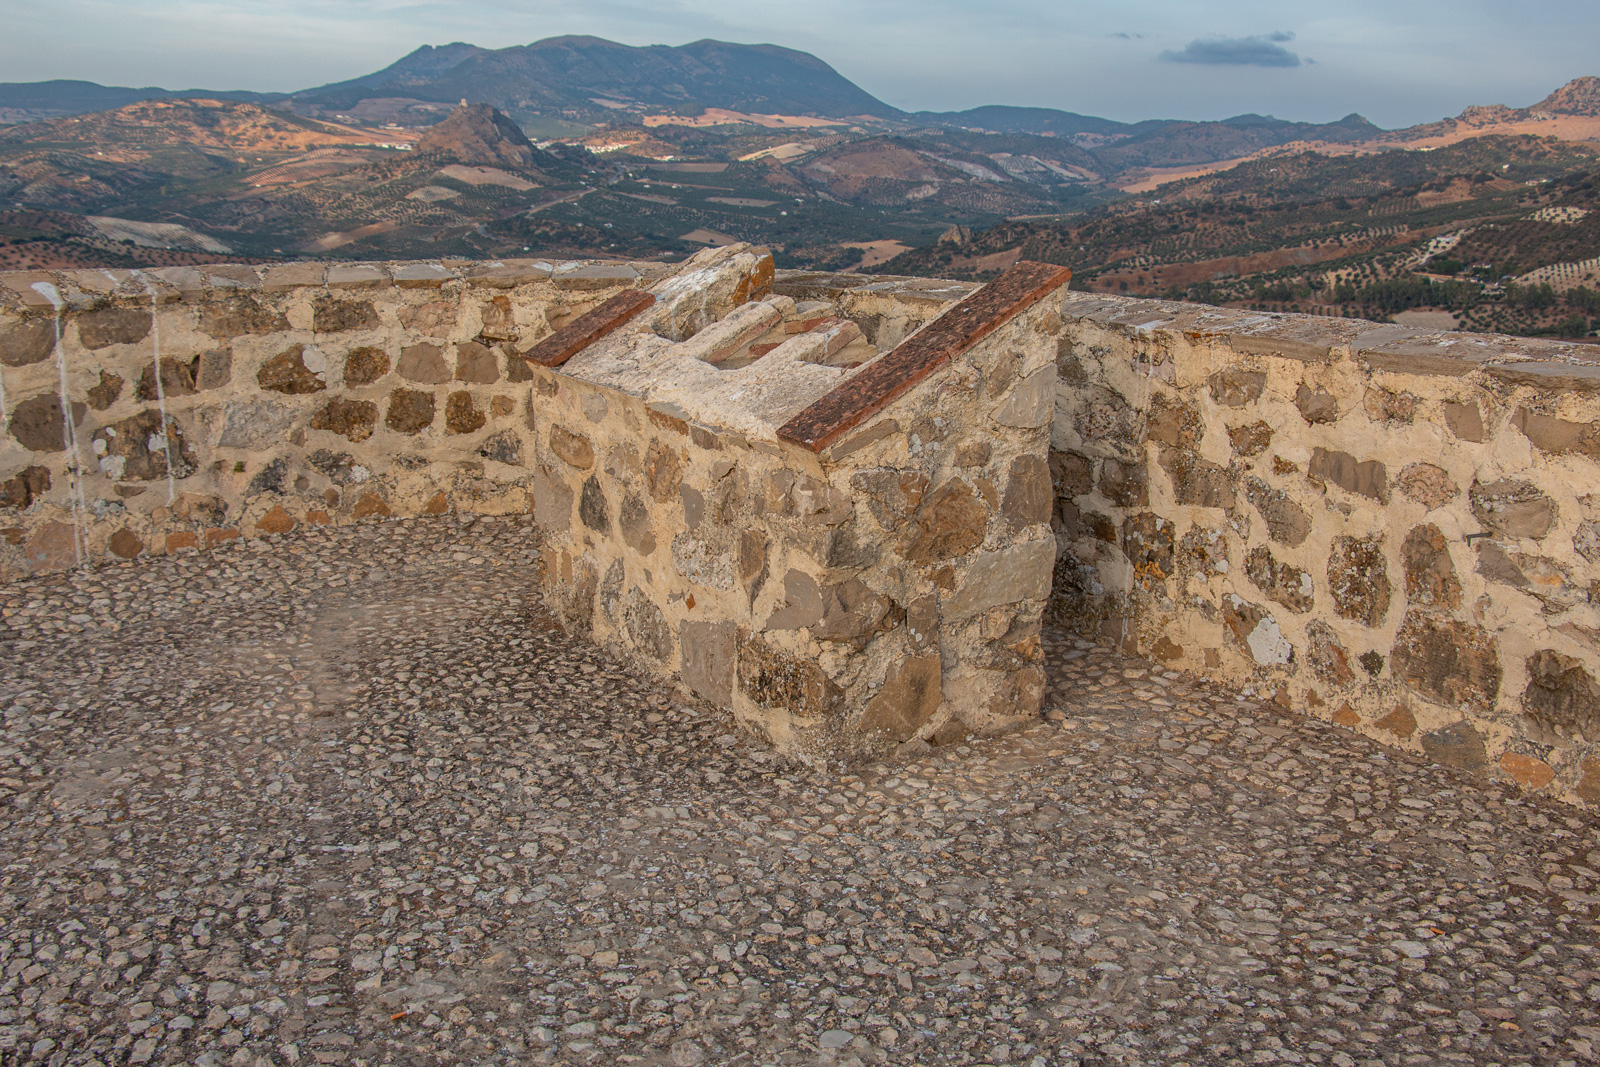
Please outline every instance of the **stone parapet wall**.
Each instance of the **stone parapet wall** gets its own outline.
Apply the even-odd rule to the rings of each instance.
[[[518,351],[622,288],[640,286],[668,272],[659,265],[525,262],[187,268],[0,274],[0,578],[118,557],[194,549],[239,536],[281,533],[301,523],[332,523],[457,509],[490,513],[527,511],[530,445],[538,419],[530,406],[531,375]]]
[[[1590,804],[1600,801],[1600,363],[1593,347],[1423,331],[1361,321],[1260,314],[1073,293],[1065,304],[1052,458],[1060,543],[1053,608],[1081,632],[1454,765]]]
[[[545,592],[565,622],[733,711],[784,749],[818,759],[855,758],[1002,728],[1037,712],[1042,690],[1037,629],[1044,605],[1079,632],[1457,766],[1591,805],[1600,798],[1600,359],[1587,347],[1063,292],[1050,268],[1023,264],[992,285],[774,272],[769,255],[739,246],[708,251],[681,265],[517,262],[275,266],[0,275],[0,578],[337,523],[449,510],[535,513],[546,539]]]
[[[952,341],[870,410],[850,412],[849,432],[817,450],[780,437],[782,426],[975,290],[972,285],[904,279],[784,277],[775,294],[771,256],[738,246],[706,252],[682,265],[514,262],[212,268],[0,275],[0,578],[208,547],[226,539],[281,534],[297,527],[444,512],[534,512],[543,532],[547,600],[565,623],[733,711],[781,748],[817,761],[880,754],[914,739],[946,740],[1005,727],[1037,713],[1043,690],[1039,628],[1054,558],[1048,449],[1061,278]]]

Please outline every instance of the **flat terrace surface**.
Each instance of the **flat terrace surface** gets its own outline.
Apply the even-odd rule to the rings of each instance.
[[[1064,639],[1050,645],[1059,722],[852,775],[824,776],[784,762],[548,623],[534,595],[535,537],[524,521],[435,519],[317,531],[0,589],[0,1063],[385,1064],[1409,1064],[1588,1064],[1600,1053],[1600,828],[1594,818],[1426,767],[1334,728],[1286,717],[1232,693],[1190,686]]]

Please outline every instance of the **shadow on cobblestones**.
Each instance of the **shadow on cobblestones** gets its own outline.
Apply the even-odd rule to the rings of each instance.
[[[535,596],[536,532],[521,519],[437,519],[319,531],[4,587],[0,599],[0,1064],[842,1064],[1589,1063],[1600,1055],[1600,826],[1592,816],[1428,766],[1321,723],[1302,721],[1055,635],[1050,646],[1055,722],[895,764],[824,776],[773,757],[703,710],[553,628]]]

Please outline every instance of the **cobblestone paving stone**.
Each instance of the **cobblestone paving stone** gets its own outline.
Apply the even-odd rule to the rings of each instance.
[[[699,708],[550,626],[533,591],[537,533],[521,519],[437,519],[304,533],[0,588],[0,1063],[81,1064],[1034,1064],[1583,1064],[1600,1053],[1600,828],[1592,816],[1424,766],[1358,737],[1054,636],[1052,720],[1007,737],[934,749],[897,764],[826,775],[778,759]]]

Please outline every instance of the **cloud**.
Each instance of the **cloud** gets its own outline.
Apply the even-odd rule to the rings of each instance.
[[[1234,38],[1218,37],[1196,39],[1180,50],[1166,50],[1159,56],[1165,62],[1268,67],[1293,67],[1301,65],[1302,61],[1299,55],[1284,48],[1282,44],[1295,39],[1292,32],[1279,31],[1268,34]]]

